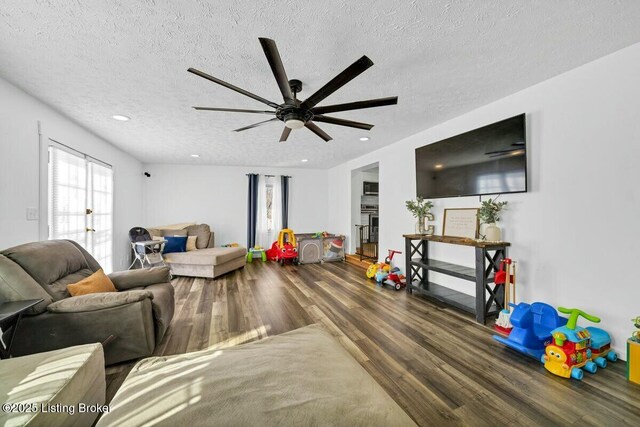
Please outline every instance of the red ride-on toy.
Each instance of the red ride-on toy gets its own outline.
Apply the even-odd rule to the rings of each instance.
[[[389,255],[385,259],[384,265],[390,268],[380,268],[375,274],[376,282],[381,286],[386,284],[391,286],[398,291],[405,287],[406,287],[406,278],[398,267],[391,267],[392,261],[395,254],[401,254],[402,252],[393,250],[389,250]]]
[[[283,266],[290,259],[292,264],[297,265],[299,261],[295,235],[291,229],[284,229],[279,232],[278,240],[272,244],[272,248],[267,251],[267,257],[271,260],[279,262]]]

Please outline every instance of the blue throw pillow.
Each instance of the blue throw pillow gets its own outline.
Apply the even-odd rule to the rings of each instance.
[[[163,253],[187,252],[186,251],[187,236],[166,236],[162,237],[167,241],[164,246]]]

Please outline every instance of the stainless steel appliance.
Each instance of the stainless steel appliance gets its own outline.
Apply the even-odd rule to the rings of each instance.
[[[369,242],[378,242],[379,219],[377,211],[375,212],[377,213],[371,213],[369,216]]]
[[[379,186],[379,182],[365,182],[367,181],[363,182],[363,194],[366,195],[377,195],[379,194],[378,190]]]
[[[361,204],[361,213],[367,214],[374,213],[378,214],[378,205],[368,204]]]

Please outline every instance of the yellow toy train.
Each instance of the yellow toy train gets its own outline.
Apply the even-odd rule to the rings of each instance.
[[[613,362],[617,361],[617,354],[610,348],[610,336],[606,331],[593,327],[584,328],[577,326],[577,321],[580,316],[594,323],[600,323],[600,318],[588,314],[578,309],[570,309],[559,307],[558,312],[570,315],[566,325],[556,328],[551,332],[552,342],[546,346],[545,353],[540,359],[549,372],[565,378],[572,378],[580,380],[583,378],[583,369],[591,373],[595,373],[598,367],[603,368],[607,367],[607,360]]]

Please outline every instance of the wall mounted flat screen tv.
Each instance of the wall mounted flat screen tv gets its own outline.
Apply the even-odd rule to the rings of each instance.
[[[517,116],[418,148],[415,152],[416,164],[417,196],[427,199],[464,196],[527,192],[527,158],[525,113]]]

